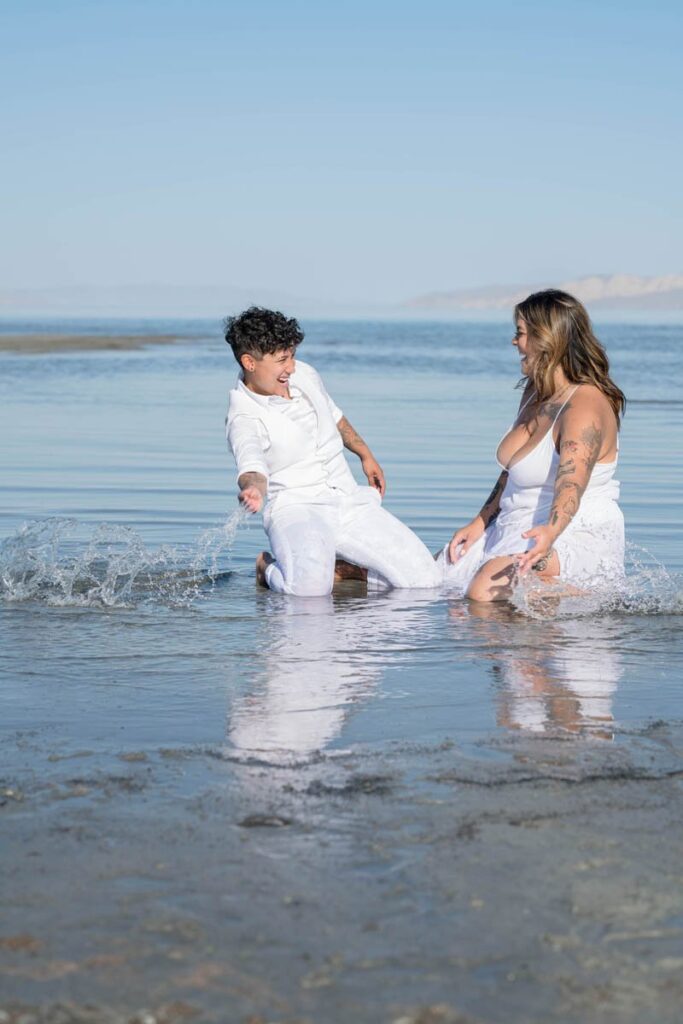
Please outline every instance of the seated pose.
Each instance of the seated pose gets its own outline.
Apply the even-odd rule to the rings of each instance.
[[[236,387],[230,392],[225,434],[238,466],[239,502],[252,513],[263,509],[263,520],[273,553],[261,552],[256,561],[257,581],[277,592],[302,596],[322,596],[332,592],[337,557],[346,562],[344,575],[365,578],[369,569],[382,585],[400,588],[428,588],[440,585],[442,576],[424,543],[409,529],[380,505],[385,488],[384,474],[371,451],[331,399],[314,367],[295,360],[296,349],[304,337],[297,321],[277,312],[255,307],[225,321],[225,336],[241,369]],[[358,486],[343,455],[344,446],[359,456],[369,486]]]
[[[496,457],[502,472],[480,513],[467,525],[456,531],[440,558],[446,583],[459,587],[469,598],[484,602],[508,599],[517,578],[533,570],[540,579],[580,588],[619,582],[624,572],[624,520],[618,505],[619,485],[614,478],[618,454],[618,429],[625,402],[624,395],[611,379],[606,352],[595,336],[586,309],[573,297],[556,289],[534,293],[515,308],[516,332],[512,342],[519,354],[525,385],[516,420],[499,443]]]

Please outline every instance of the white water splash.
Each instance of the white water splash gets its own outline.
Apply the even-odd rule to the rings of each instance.
[[[204,531],[194,546],[188,549],[164,546],[154,550],[147,548],[139,534],[130,528],[103,523],[95,528],[85,544],[79,544],[76,535],[80,524],[74,519],[53,518],[25,524],[15,535],[0,543],[0,599],[5,602],[37,601],[46,605],[115,608],[136,606],[141,603],[158,603],[174,606],[188,606],[206,589],[227,573],[220,561],[231,551],[238,528],[247,516],[239,507],[222,526]]]
[[[518,582],[511,601],[517,609],[532,618],[575,618],[609,614],[636,615],[683,615],[683,577],[670,571],[644,548],[627,541],[626,550],[626,574],[620,581],[606,583],[598,581],[578,595],[562,593],[562,584],[558,583],[556,591],[530,574]]]

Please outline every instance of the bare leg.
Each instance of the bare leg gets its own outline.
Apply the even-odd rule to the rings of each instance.
[[[364,501],[362,497],[356,502],[346,501],[342,526],[336,545],[337,556],[357,566],[363,566],[380,576],[389,587],[426,589],[440,586],[443,579],[442,571],[434,562],[429,551],[415,533],[393,515],[378,505],[374,499]]]
[[[466,594],[470,599],[481,602],[502,601],[510,599],[514,585],[518,581],[517,563],[514,556],[498,556],[491,559],[482,566],[472,581]],[[549,583],[556,582],[560,571],[558,555],[554,552],[549,558],[545,568],[540,572],[534,572],[535,577]]]
[[[335,564],[335,572],[334,576],[335,582],[339,582],[347,580],[359,580],[367,583],[367,569],[339,558],[337,558]]]
[[[270,552],[266,551],[261,551],[257,557],[255,562],[256,578],[257,585],[267,588],[267,585],[265,573],[268,566],[275,561]]]

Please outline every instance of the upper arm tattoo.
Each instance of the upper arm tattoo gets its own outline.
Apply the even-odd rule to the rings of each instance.
[[[590,473],[598,458],[603,440],[603,435],[599,426],[593,423],[583,429],[581,433],[581,439],[586,450],[586,454],[583,460]]]
[[[593,422],[582,428],[578,438],[570,437],[562,439],[560,446],[560,461],[556,475],[553,502],[550,513],[550,525],[555,526],[562,522],[562,528],[566,527],[578,511],[581,499],[589,482],[590,476],[599,456],[603,440],[603,434],[599,425]]]

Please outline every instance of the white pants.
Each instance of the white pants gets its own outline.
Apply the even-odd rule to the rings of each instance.
[[[264,524],[275,560],[265,571],[268,587],[276,592],[309,597],[330,594],[333,585],[336,556],[366,568],[385,585],[397,588],[432,588],[442,584],[442,574],[425,545],[410,529],[382,507],[379,493],[372,487],[360,487],[350,495],[335,490],[300,504],[289,501],[264,510]]]

